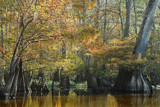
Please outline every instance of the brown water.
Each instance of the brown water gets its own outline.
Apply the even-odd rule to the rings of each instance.
[[[7,100],[9,101],[0,100],[0,107],[160,107],[160,96],[159,94],[145,95],[140,94],[120,95],[114,95],[114,96],[110,94],[106,95],[80,95],[78,96],[74,93],[73,93],[66,96],[59,96],[61,95],[55,96],[50,95],[44,96],[31,96],[18,98],[15,100]]]

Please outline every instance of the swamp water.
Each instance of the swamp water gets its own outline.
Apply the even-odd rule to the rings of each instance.
[[[53,94],[49,94],[46,96],[33,96],[19,97],[15,100],[0,100],[0,107],[160,107],[160,94],[149,94],[151,95],[145,94],[125,94],[113,95],[109,94],[103,95],[94,95],[90,94],[86,95],[79,95],[74,92],[75,91],[70,91],[68,95],[60,95],[60,91],[57,95],[53,96],[51,95]]]

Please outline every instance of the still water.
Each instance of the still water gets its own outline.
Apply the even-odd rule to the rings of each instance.
[[[0,100],[0,107],[160,107],[160,95],[158,94],[146,95],[148,94],[142,94],[116,95],[106,94],[108,95],[78,95],[73,92],[67,96],[63,96],[59,94],[60,95],[53,96],[50,94],[46,96],[36,96],[20,97],[15,100],[7,100],[9,101]]]

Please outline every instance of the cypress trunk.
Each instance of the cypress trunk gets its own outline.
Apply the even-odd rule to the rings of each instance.
[[[126,37],[130,36],[129,35],[130,21],[130,16],[131,8],[132,0],[126,0],[126,20],[124,32],[123,36]]]
[[[152,93],[152,88],[145,79],[140,68],[142,68],[143,67],[135,64],[133,64],[133,65],[125,67],[123,66],[119,67],[119,72],[116,83],[115,84],[112,88],[112,92],[136,93]],[[135,48],[133,54],[136,55],[140,56],[145,57],[147,48],[150,35],[151,32],[150,32],[153,20],[153,17],[155,13],[158,3],[159,0],[150,0],[146,9],[145,15],[142,23],[141,26],[140,32],[139,32],[137,41],[136,42]],[[132,68],[133,66],[133,70]]]
[[[24,74],[22,66],[22,59],[20,59],[19,69],[20,68],[18,79],[18,91],[17,89],[18,93],[20,93],[24,95],[26,92],[26,88],[25,83]]]
[[[19,71],[20,68],[17,66],[15,70],[15,74],[14,78],[10,91],[10,96],[11,98],[15,98],[17,94],[18,81]]]
[[[119,72],[116,83],[115,84],[112,88],[112,92],[123,93],[152,93],[152,89],[150,85],[148,83],[144,77],[143,73],[142,72],[139,68],[138,66],[136,69],[136,67],[133,69],[130,68],[132,67],[126,67],[122,66],[120,67],[119,68]]]

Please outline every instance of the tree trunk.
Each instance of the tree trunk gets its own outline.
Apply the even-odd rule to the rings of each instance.
[[[64,89],[69,89],[70,84],[69,80],[69,76],[62,76],[60,83],[61,88]]]
[[[9,94],[11,89],[12,84],[14,80],[15,74],[15,72],[10,72],[8,78],[6,79],[8,79],[6,83],[3,91],[4,91],[4,94]]]
[[[122,66],[119,68],[119,72],[116,83],[115,84],[112,88],[112,92],[123,93],[152,93],[152,89],[150,85],[149,86],[143,75],[141,70],[136,68],[132,69],[129,67],[130,68]]]
[[[60,74],[59,76],[60,72],[60,71],[58,67],[57,68],[53,74],[53,80],[56,82],[60,82]]]
[[[90,89],[98,89],[97,76],[93,74],[91,74],[89,73],[87,80],[87,87]]]
[[[13,54],[11,59],[10,66],[10,72],[8,80],[5,85],[3,92],[8,94],[9,92],[10,94],[11,87],[14,79],[15,69],[15,68],[17,64],[15,61],[17,61],[18,63],[19,58],[16,59],[17,52],[20,45],[22,41],[23,35],[24,32],[27,27],[32,21],[31,19],[30,21],[28,21],[21,31],[17,42],[16,43]]]
[[[134,25],[135,29],[135,33],[137,34],[137,17],[136,6],[136,2],[137,1],[133,0],[133,5],[135,18],[135,27]]]
[[[89,54],[88,58],[87,62],[88,60],[86,70],[86,77],[85,75],[87,82],[87,87],[93,89],[97,89],[98,87],[97,79],[96,75],[92,74],[90,69],[90,65],[91,57]]]
[[[3,41],[4,39],[3,26],[3,25],[1,22],[1,46],[3,50],[4,46]],[[0,72],[0,87],[1,89],[2,81],[2,73],[4,72],[4,68],[2,64],[2,72]],[[2,63],[4,60],[4,54],[3,56],[4,53],[2,49]]]
[[[97,0],[97,8],[96,17],[95,26],[98,30],[99,24],[99,16],[100,12],[99,14],[100,10],[100,2],[101,1]]]
[[[22,94],[23,92],[23,95],[26,94],[26,90],[25,81],[23,69],[22,64],[22,59],[20,59],[20,60],[19,64],[20,62],[19,67],[20,69],[18,79],[18,88],[17,92]]]
[[[6,84],[5,89],[6,89],[8,90],[4,90],[4,95],[9,95],[9,97],[14,98],[16,97],[17,93],[17,92],[22,93],[23,93],[23,96],[26,92],[26,83],[23,71],[22,64],[22,60],[21,58],[20,61],[19,60],[14,71],[16,72],[10,72],[9,76],[7,81],[9,86],[8,85],[8,88]],[[28,92],[30,91],[28,88]]]
[[[123,20],[122,14],[121,3],[123,1],[120,0],[119,3],[119,9],[120,21],[121,24],[122,36],[124,33]]]
[[[152,93],[152,89],[150,85],[147,82],[144,77],[140,68],[142,68],[142,66],[138,66],[138,67],[134,65],[130,65],[135,67],[133,68],[135,69],[130,69],[133,67],[125,67],[123,66],[119,68],[119,72],[116,83],[115,84],[112,88],[112,92],[117,92],[134,93]],[[133,54],[142,56],[143,57],[145,56],[147,48],[150,35],[150,30],[152,25],[153,17],[155,13],[158,3],[159,0],[150,0],[146,9],[145,17],[144,18],[141,27],[138,37],[137,41],[136,42],[135,50],[134,50]]]
[[[10,91],[10,97],[14,99],[15,98],[17,94],[18,80],[19,73],[20,69],[19,66],[16,66],[14,79],[12,83],[12,85]]]
[[[54,77],[52,80],[52,95],[54,95]]]
[[[30,95],[32,92],[31,87],[29,86],[31,79],[27,79],[24,74],[25,87],[26,93],[28,95]]]
[[[106,39],[106,22],[107,24],[106,20],[106,16],[107,4],[108,3],[107,0],[105,0],[105,7],[104,20],[104,33],[103,42],[106,43],[107,42]]]
[[[135,48],[133,54],[139,55],[143,57],[146,55],[147,48],[148,46],[148,42],[150,37],[151,29],[153,21],[153,17],[155,13],[156,9],[158,5],[158,0],[150,0],[145,13],[145,16],[141,25],[140,31],[138,35],[138,38],[137,39]]]
[[[126,0],[126,19],[125,28],[123,36],[126,37],[130,36],[129,35],[129,31],[130,23],[130,18],[131,6],[132,2],[131,1],[133,0]]]
[[[62,89],[69,89],[70,84],[69,81],[69,76],[67,75],[62,74],[64,70],[63,66],[60,71],[59,69],[59,72],[60,76],[59,74],[60,79],[59,77],[60,81],[60,85]],[[65,40],[61,40],[63,41],[62,48],[62,52],[63,58],[66,58],[66,51],[67,53],[66,49],[67,51],[66,46]]]
[[[85,22],[86,20],[85,19],[86,15],[85,17],[86,13],[86,4],[85,0],[83,0],[83,13],[82,13],[84,17],[82,19],[82,25],[85,26],[86,25]]]

